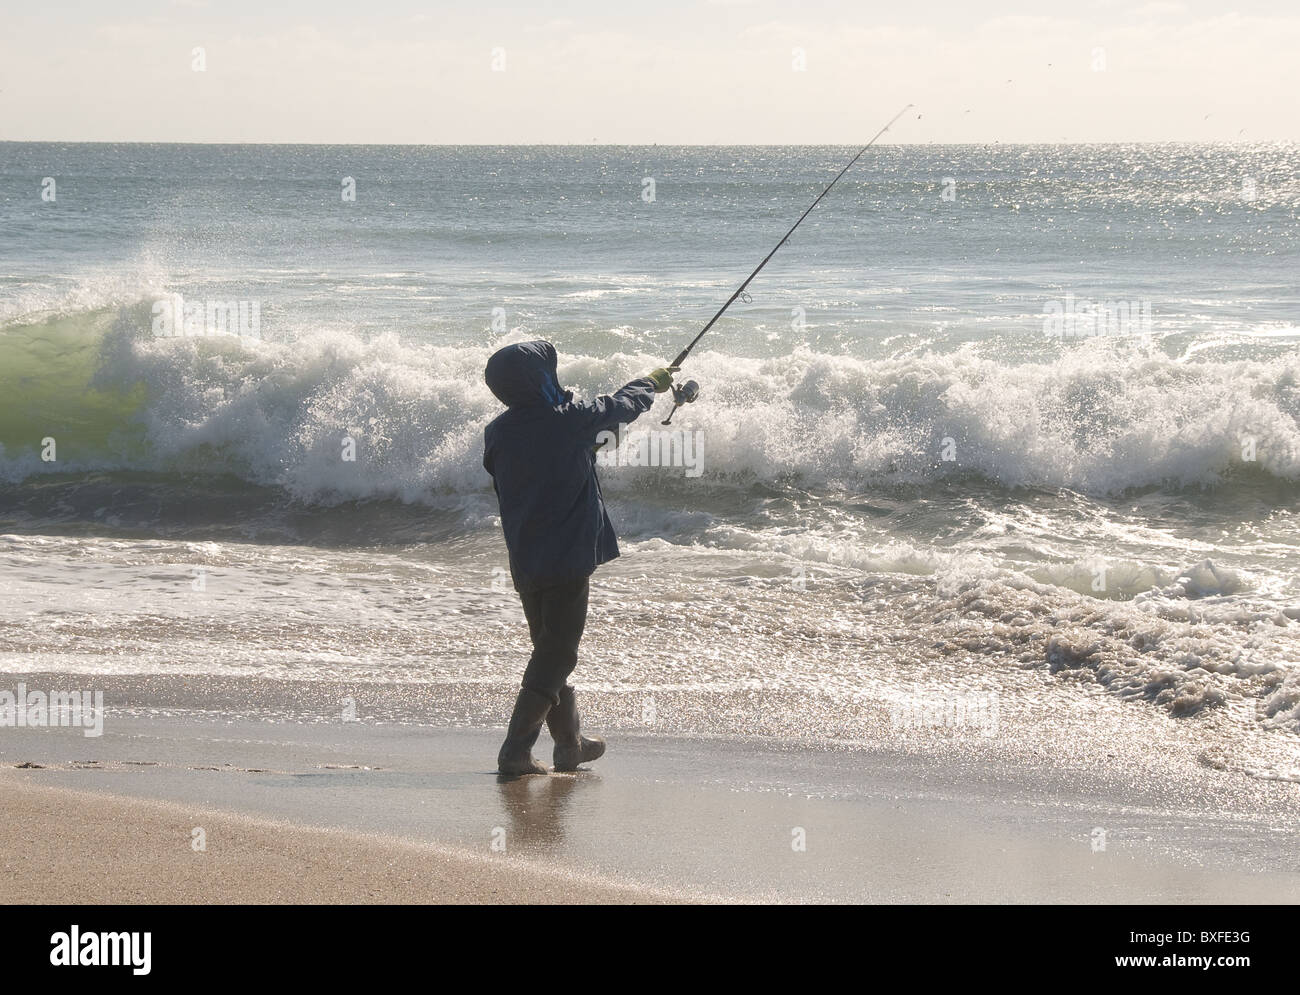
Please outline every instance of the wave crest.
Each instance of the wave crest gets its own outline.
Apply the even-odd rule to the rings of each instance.
[[[679,414],[673,425],[703,433],[705,482],[847,488],[975,475],[1005,486],[1059,487],[1107,495],[1132,488],[1215,485],[1243,471],[1294,482],[1300,474],[1300,357],[1208,364],[1134,353],[1101,342],[1085,344],[1051,363],[1000,364],[970,348],[946,355],[871,361],[801,349],[780,359],[751,359],[707,351],[692,357],[689,374],[703,384],[702,400]],[[482,428],[500,409],[482,381],[482,367],[495,345],[446,347],[412,344],[391,333],[367,339],[333,330],[282,344],[229,337],[146,339],[122,331],[145,323],[99,311],[10,326],[0,333],[0,407],[0,477],[12,482],[40,472],[98,469],[229,473],[318,504],[378,497],[416,502],[433,493],[467,493],[487,486],[480,464]],[[563,356],[560,377],[585,396],[610,390],[662,361],[649,355]],[[638,487],[661,469],[620,465],[603,471],[612,489]],[[42,464],[36,456],[41,436],[59,437],[59,464]],[[659,408],[636,427],[657,428]],[[355,441],[355,461],[344,458],[348,438]]]

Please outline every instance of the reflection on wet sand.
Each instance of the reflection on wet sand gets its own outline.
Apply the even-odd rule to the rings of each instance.
[[[504,812],[507,831],[506,845],[509,852],[557,851],[563,848],[567,833],[566,821],[574,794],[583,789],[578,786],[592,787],[600,781],[598,776],[585,771],[576,775],[558,774],[548,776],[498,777],[498,792]]]

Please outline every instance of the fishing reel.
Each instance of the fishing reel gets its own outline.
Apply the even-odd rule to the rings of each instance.
[[[689,380],[682,384],[672,386],[671,391],[673,396],[674,404],[668,416],[661,424],[669,425],[673,416],[679,408],[685,404],[692,403],[697,400],[701,389],[695,380]]]

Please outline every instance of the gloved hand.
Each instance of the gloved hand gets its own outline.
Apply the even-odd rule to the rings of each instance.
[[[667,392],[671,388],[673,380],[672,373],[675,371],[671,368],[658,368],[647,375],[647,379],[651,380],[654,383],[655,393],[661,393]]]

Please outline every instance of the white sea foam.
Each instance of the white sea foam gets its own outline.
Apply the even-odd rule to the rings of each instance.
[[[1256,471],[1289,481],[1300,478],[1300,357],[1197,365],[1102,345],[1084,345],[1049,364],[1002,365],[966,349],[946,355],[875,361],[799,350],[777,359],[754,359],[705,351],[693,357],[688,373],[703,385],[702,399],[676,417],[684,428],[705,433],[704,485],[753,482],[843,489],[974,474],[1004,486],[1060,487],[1100,495],[1137,487],[1214,485],[1232,471]],[[206,469],[224,469],[313,501],[383,497],[415,502],[428,493],[481,490],[487,483],[479,465],[482,426],[501,409],[482,382],[482,366],[495,345],[447,347],[410,344],[394,333],[368,338],[333,329],[289,342],[260,342],[224,337],[184,340],[138,340],[105,346],[96,385],[124,390],[142,384],[147,399],[122,420],[143,427],[145,451],[73,449],[61,469],[93,465],[165,470],[200,458]],[[661,357],[627,352],[603,357],[563,355],[560,378],[584,397],[609,391],[663,361]],[[617,467],[604,473],[611,489],[641,485],[657,468]],[[2,459],[7,480],[32,471],[31,457],[12,445]],[[357,462],[339,459],[344,436],[357,440]],[[69,383],[68,404],[75,405],[85,386]]]

